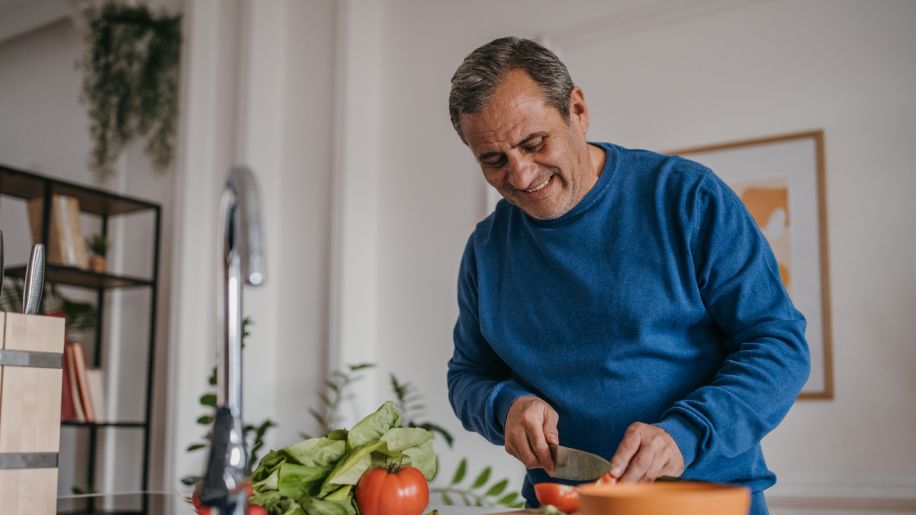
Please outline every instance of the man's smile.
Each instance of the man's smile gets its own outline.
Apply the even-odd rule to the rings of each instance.
[[[543,181],[532,188],[523,190],[528,193],[533,193],[541,190],[545,188],[552,179],[553,175],[550,175]]]

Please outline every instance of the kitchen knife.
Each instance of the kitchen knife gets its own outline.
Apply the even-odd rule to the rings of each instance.
[[[569,480],[586,481],[594,481],[611,470],[611,465],[609,461],[595,454],[580,450],[553,444],[549,444],[550,450],[554,465],[553,474],[548,473],[553,477]]]
[[[39,309],[44,282],[45,266],[45,251],[43,243],[33,245],[29,262],[27,266],[24,286],[23,291],[23,313],[27,315],[32,315],[37,314]]]

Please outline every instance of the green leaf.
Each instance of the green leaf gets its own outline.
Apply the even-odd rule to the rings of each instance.
[[[197,423],[203,425],[207,425],[211,424],[213,420],[213,416],[209,415],[205,415],[198,417],[197,422]]]
[[[329,432],[325,437],[332,440],[338,440],[345,441],[347,440],[348,432],[346,429],[337,429]]]
[[[189,445],[186,449],[186,452],[191,452],[207,447],[207,444],[199,443],[195,443],[197,444],[193,444]]]
[[[355,449],[344,459],[340,461],[323,483],[318,497],[322,498],[334,491],[340,486],[345,485],[356,485],[361,477],[371,465],[372,461],[371,453],[376,451],[383,447],[384,443],[376,441]]]
[[[472,484],[471,489],[476,489],[481,487],[485,485],[488,480],[491,473],[491,467],[487,466],[477,477]]]
[[[331,472],[331,467],[312,467],[288,463],[284,463],[279,466],[278,483],[278,489],[281,496],[296,499],[308,494],[311,487],[323,481],[326,476]]]
[[[366,362],[365,363],[361,363],[353,365],[349,365],[349,369],[353,372],[366,369],[375,367],[375,364]]]
[[[489,497],[496,496],[500,494],[504,491],[508,484],[508,479],[504,479],[493,485],[486,493],[485,496]]]
[[[347,485],[338,489],[330,494],[323,499],[326,501],[335,502],[342,502],[347,500],[350,494],[354,487],[353,485]]]
[[[418,447],[432,439],[432,433],[421,428],[410,428],[396,427],[389,430],[379,439],[386,444],[389,453],[399,453],[407,448]]]
[[[254,482],[262,481],[275,471],[279,466],[281,464],[287,461],[287,455],[280,451],[271,450],[261,459],[256,470],[250,475],[250,480]]]
[[[453,445],[454,439],[452,435],[445,429],[443,427],[433,423],[427,422],[425,423],[419,424],[415,427],[420,427],[427,430],[438,434],[443,437],[443,438],[450,449]]]
[[[441,495],[444,504],[451,506],[455,505],[454,501],[453,500],[448,494],[443,492]]]
[[[455,472],[450,484],[455,485],[461,482],[464,478],[466,474],[467,468],[467,460],[464,458],[462,458]]]
[[[333,515],[356,515],[356,511],[348,493],[346,500],[334,500],[322,499],[311,497],[305,497],[300,499],[300,503],[305,512],[310,514]]]
[[[282,496],[277,490],[272,491],[257,492],[251,497],[250,502],[261,506],[270,512],[276,511],[282,500]]]
[[[406,449],[401,453],[409,459],[410,465],[420,470],[426,479],[430,481],[435,477],[437,470],[438,464],[435,453],[432,446],[432,442],[428,440],[419,446]]]
[[[397,426],[400,419],[400,415],[391,401],[387,401],[372,414],[366,417],[353,426],[350,430],[347,438],[349,449],[355,449],[380,438],[393,427]]]
[[[511,507],[516,501],[520,495],[516,492],[511,492],[498,500],[497,503],[498,504]]]
[[[344,441],[334,440],[324,437],[320,437],[306,440],[284,448],[281,451],[298,464],[311,467],[331,467],[344,457],[346,450],[346,445]]]
[[[197,483],[199,477],[191,475],[180,478],[180,482],[184,485],[187,486],[191,486]]]
[[[252,483],[252,487],[255,492],[260,492],[275,491],[279,489],[279,478],[281,466],[276,468],[268,477],[258,482]]]
[[[199,400],[200,404],[211,407],[216,407],[217,403],[217,395],[210,393],[201,396]]]

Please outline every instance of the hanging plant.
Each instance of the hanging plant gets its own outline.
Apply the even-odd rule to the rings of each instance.
[[[178,111],[178,77],[181,36],[180,15],[154,14],[145,5],[134,6],[108,2],[91,21],[86,54],[78,65],[84,72],[82,101],[88,104],[93,144],[90,166],[102,180],[114,173],[113,164],[128,143],[138,136],[147,136],[145,150],[156,170],[163,171],[171,164],[174,155],[176,123]]]

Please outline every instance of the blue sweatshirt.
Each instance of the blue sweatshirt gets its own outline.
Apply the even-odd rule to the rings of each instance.
[[[470,236],[461,262],[458,285],[459,317],[454,330],[454,353],[448,365],[449,400],[465,428],[479,433],[494,444],[504,445],[503,427],[510,405],[520,396],[537,395],[559,413],[559,443],[611,458],[630,423],[639,421],[663,427],[678,444],[687,468],[681,477],[745,485],[754,492],[752,513],[767,513],[761,491],[776,482],[764,461],[759,441],[782,420],[808,377],[809,359],[803,315],[793,306],[780,280],[776,261],[766,241],[739,198],[712,171],[690,160],[600,143],[606,154],[605,166],[596,184],[571,211],[556,220],[535,220],[503,199]],[[541,468],[528,470],[523,493],[531,506],[538,506],[531,485],[549,479]]]

